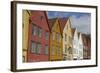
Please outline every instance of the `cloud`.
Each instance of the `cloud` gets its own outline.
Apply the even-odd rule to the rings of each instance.
[[[66,17],[70,16],[70,13],[66,12],[62,12],[52,11],[48,11],[47,13],[49,20],[50,18],[61,17]]]
[[[71,17],[71,21],[72,27],[77,28],[78,31],[84,33],[90,33],[91,31],[91,15],[86,15],[88,14],[84,15],[83,15],[78,18],[77,17],[76,15],[72,15]]]
[[[86,13],[74,12],[64,12],[52,11],[48,11],[47,13],[49,20],[50,18],[61,17],[59,18],[65,17],[69,17],[70,16],[72,27],[77,28],[78,31],[84,33],[90,33],[91,31],[91,14],[90,13]]]

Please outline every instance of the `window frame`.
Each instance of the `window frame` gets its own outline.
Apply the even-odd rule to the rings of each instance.
[[[31,41],[31,47],[30,46],[31,50],[30,49],[31,53],[36,54],[37,44],[35,41]],[[32,46],[33,42],[36,48],[34,48],[32,47],[33,45]]]

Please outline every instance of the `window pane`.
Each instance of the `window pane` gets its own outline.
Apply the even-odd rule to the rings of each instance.
[[[52,40],[56,39],[55,38],[55,35],[54,34],[56,33],[52,32]]]
[[[56,54],[55,53],[55,48],[56,47],[52,46],[52,55]]]
[[[65,53],[67,53],[67,45],[65,45]]]
[[[45,47],[45,54],[48,54],[48,49],[49,49],[47,44]]]
[[[47,41],[49,38],[49,32],[46,31],[46,35],[45,36]]]
[[[59,33],[56,33],[56,41],[59,42]]]
[[[61,52],[61,48],[59,46],[59,55],[63,54]]]
[[[40,54],[41,52],[41,44],[38,44],[37,47],[37,53]]]
[[[60,47],[56,47],[56,49],[57,55],[61,55],[61,51]]]
[[[41,39],[42,33],[42,29],[40,28],[38,28],[38,35]]]
[[[59,39],[58,39],[60,43],[61,41],[61,35],[59,33]]]
[[[56,32],[56,42],[57,40],[58,42],[58,37],[57,36],[58,36]]]
[[[37,26],[33,24],[32,27],[32,33],[33,35],[37,35],[38,34],[38,30]]]
[[[36,53],[36,43],[34,42],[32,42],[31,47],[31,51],[32,53]]]
[[[70,48],[72,47],[68,48],[69,54],[72,54],[72,48]]]

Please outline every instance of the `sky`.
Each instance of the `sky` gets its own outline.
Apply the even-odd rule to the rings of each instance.
[[[90,13],[86,13],[72,12],[64,12],[52,11],[48,11],[47,14],[49,19],[57,17],[61,18],[66,17],[70,17],[71,22],[71,26],[72,28],[76,28],[79,32],[87,34],[90,34],[91,32],[91,14]]]

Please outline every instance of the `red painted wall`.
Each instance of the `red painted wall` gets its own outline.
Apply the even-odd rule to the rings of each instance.
[[[86,59],[91,59],[91,36],[87,35],[86,35],[85,36],[83,39],[84,46],[83,53],[83,58]]]
[[[28,62],[30,62],[37,61],[35,62],[40,61],[48,61],[49,59],[49,53],[48,55],[44,54],[45,45],[48,45],[49,47],[49,40],[46,40],[45,35],[45,31],[48,31],[50,34],[50,31],[48,25],[46,13],[43,11],[31,11],[30,21],[29,28],[29,39],[28,46],[29,44],[28,53],[28,60],[27,58]],[[35,54],[31,53],[30,49],[31,47],[31,41],[33,41],[40,42],[42,46],[41,51],[41,53],[39,54]],[[42,37],[40,40],[37,36],[33,36],[32,33],[32,23],[33,23],[42,28]],[[42,15],[42,20],[41,18]]]
[[[88,36],[87,41],[88,41],[87,45],[88,43],[88,59],[91,59],[91,36]]]

